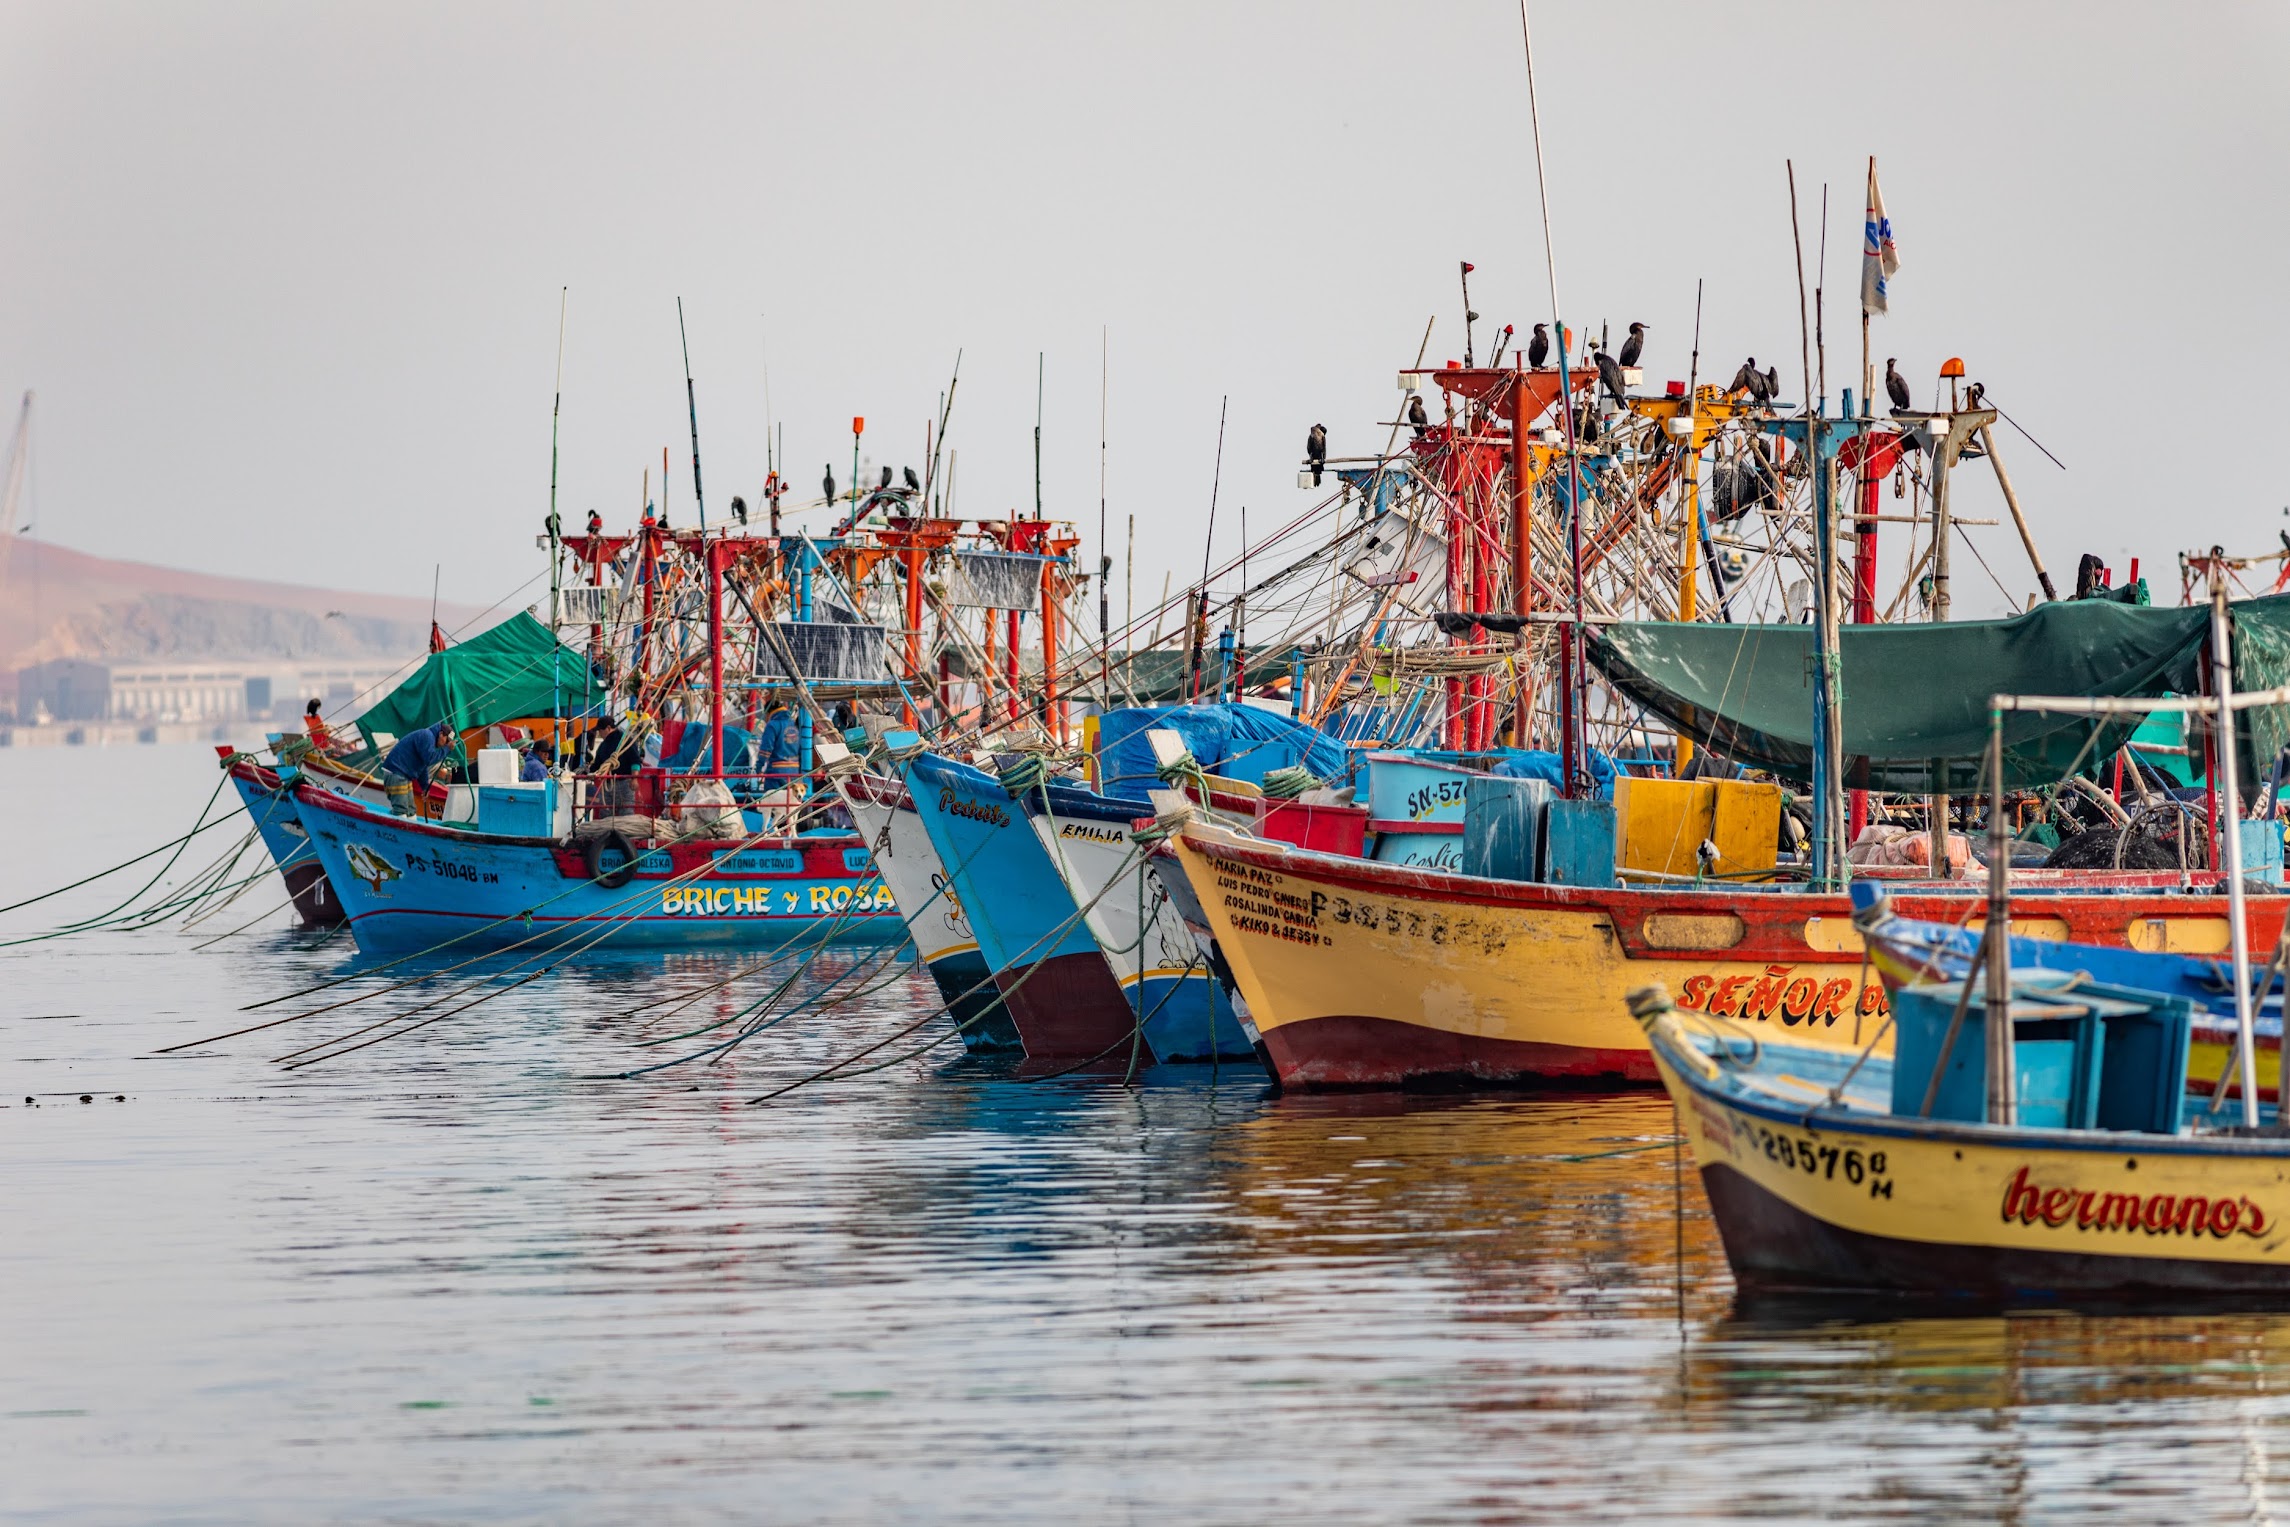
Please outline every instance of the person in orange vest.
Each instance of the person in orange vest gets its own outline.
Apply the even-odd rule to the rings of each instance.
[[[304,718],[304,733],[312,747],[318,751],[331,752],[334,746],[334,739],[329,727],[321,715],[321,699],[313,698],[307,702]]]

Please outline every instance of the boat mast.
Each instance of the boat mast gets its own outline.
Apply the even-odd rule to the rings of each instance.
[[[689,426],[692,445],[692,458],[698,528],[704,537],[706,531],[704,497],[702,488],[700,452],[697,438],[696,397],[689,361],[688,339],[686,335],[681,299],[679,295],[677,302],[679,333],[686,373]],[[666,470],[664,461],[664,496]]]
[[[1584,722],[1577,649],[1584,617],[1580,514],[1581,490],[1580,450],[1574,420],[1568,332],[1560,313],[1551,222],[1526,0],[1520,0],[1520,13],[1548,283],[1559,370],[1559,397],[1565,432],[1569,486],[1566,523],[1573,607],[1573,621],[1560,623],[1562,771],[1565,795],[1573,799],[1589,780],[1582,761],[1579,732]]]

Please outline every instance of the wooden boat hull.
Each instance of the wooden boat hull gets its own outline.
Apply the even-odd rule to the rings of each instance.
[[[1002,1004],[989,966],[928,834],[901,783],[859,776],[844,784],[844,797],[871,851],[874,865],[898,905],[903,922],[969,1052],[992,1055],[1022,1050],[1022,1038]]]
[[[1870,1116],[1820,1106],[1823,1088],[1808,1084],[1804,1105],[1785,1106],[1730,1094],[1713,1064],[1664,1017],[1656,1019],[1653,1052],[1660,1078],[1674,1099],[1737,1282],[1745,1293],[1873,1294],[2006,1300],[2035,1297],[2290,1294],[2290,1141],[1998,1127]],[[1786,1067],[1787,1050],[1767,1050],[1760,1069]]]
[[[242,756],[228,763],[231,781],[284,882],[300,924],[306,928],[329,928],[341,925],[347,916],[300,822],[288,786],[274,770]],[[219,748],[227,760],[232,750]]]
[[[808,935],[851,946],[906,942],[905,928],[856,835],[733,843],[680,842],[641,852],[629,882],[615,889],[592,881],[583,852],[548,840],[480,834],[429,821],[390,815],[303,782],[294,794],[299,817],[345,906],[356,943],[367,952],[407,952],[445,946],[464,953],[486,948],[776,948]]]
[[[1029,1061],[1063,1065],[1103,1058],[1119,1065],[1138,1026],[1125,994],[1067,888],[1019,806],[991,775],[926,753],[905,761],[905,780],[910,798],[964,910]]]
[[[1304,852],[1196,821],[1171,841],[1283,1085],[1347,1087],[1570,1081],[1654,1082],[1646,1041],[1622,1008],[1627,991],[1658,979],[1679,995],[1679,1006],[1812,1046],[1856,1051],[1878,1034],[1889,1003],[1881,977],[1866,965],[1847,897],[1780,891],[1570,887],[1480,879]],[[2123,894],[2025,896],[2027,915],[2088,943],[2126,942],[2129,929],[2150,922],[2224,924],[2223,909],[2206,900],[2127,888]],[[1962,923],[1982,902],[1971,886],[1945,893],[1904,892],[1895,897],[1902,914]],[[2283,897],[2250,899],[2252,940],[2269,946],[2282,927]]]
[[[1135,805],[1100,797],[1084,801],[1067,796],[1052,813],[1029,804],[1030,825],[1083,915],[1156,1059],[1163,1063],[1257,1061],[1255,1038],[1240,1021],[1191,934],[1130,837],[1139,813]]]

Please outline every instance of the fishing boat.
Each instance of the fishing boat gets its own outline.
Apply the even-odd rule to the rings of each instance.
[[[1718,1020],[1683,1018],[1660,985],[1637,989],[1628,1000],[1684,1123],[1736,1280],[1746,1293],[1805,1292],[1996,1299],[2290,1294],[2290,1238],[2283,1235],[2290,1141],[2254,1086],[2259,1001],[2241,919],[2231,916],[2228,976],[2240,1108],[2223,1118],[2186,1084],[2195,1017],[2183,960],[2130,951],[2106,961],[2119,985],[2084,968],[2034,967],[2014,959],[2014,883],[2006,852],[2006,714],[2142,714],[2141,702],[2087,696],[1997,696],[1991,701],[1989,846],[1985,927],[1959,978],[1915,980],[1898,988],[1890,1057],[1871,1043],[1851,1060],[1788,1043],[1750,1042]],[[2290,703],[2290,685],[2236,695],[2231,680],[2223,590],[2213,581],[2217,681],[2212,698],[2166,702],[2165,710],[2211,709],[2224,736],[2239,712]],[[2226,834],[2227,894],[2236,913],[2244,894],[2240,833]],[[1877,897],[1863,895],[1863,923],[1873,940],[1889,931]],[[2236,770],[2222,774],[2224,820],[2240,823]],[[1890,959],[1917,941],[1912,928],[1886,938]]]
[[[293,791],[299,819],[342,903],[359,948],[370,952],[509,947],[564,950],[682,947],[786,948],[806,938],[860,945],[904,942],[907,933],[890,892],[874,874],[865,841],[852,831],[637,837],[610,818],[581,833],[496,831],[393,814],[303,782]]]
[[[1038,782],[1015,793],[1017,802],[1114,975],[1158,1062],[1257,1062],[1257,1033],[1236,1009],[1152,867],[1150,848],[1136,834],[1152,808],[1076,788],[1054,789]],[[1006,789],[1015,783],[1007,772],[1001,778]]]
[[[291,799],[291,784],[276,768],[226,745],[217,745],[218,756],[287,889],[299,923],[306,928],[341,926],[345,916],[339,899],[307,838]]]
[[[970,1052],[984,1054],[1023,1052],[1021,1034],[1004,1009],[988,965],[959,898],[903,783],[865,773],[843,777],[840,788],[868,847],[871,862],[897,907],[908,935]]]
[[[2188,1014],[2185,999],[2043,972],[2015,974],[2006,1005],[1973,991],[1957,1039],[1968,1056],[1980,1056],[1992,1014],[2009,1012],[2027,1108],[2021,1123],[1988,1123],[1976,1113],[1987,1072],[1967,1062],[1943,1078],[1938,1116],[1920,1108],[1938,1047],[1920,1048],[1921,1072],[1889,1056],[1852,1057],[1765,1033],[1751,1046],[1739,1030],[1679,1012],[1659,989],[1631,998],[1662,1080],[1674,1099],[1737,1284],[1745,1294],[1809,1293],[1989,1300],[2289,1294],[2290,1138],[2192,1127],[2200,1109],[2183,1090]],[[1921,1035],[1946,1034],[1963,982],[1907,988],[1900,1009]]]
[[[925,752],[904,761],[904,780],[910,799],[963,906],[1004,1005],[1031,1061],[1082,1062],[1109,1056],[1141,1033],[1138,1021],[1093,934],[1015,800],[996,777],[970,766]],[[1139,815],[1151,813],[1140,801]]]

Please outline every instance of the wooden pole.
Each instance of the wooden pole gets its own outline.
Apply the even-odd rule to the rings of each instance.
[[[2009,510],[2047,601],[2057,601],[2059,597],[2051,578],[2044,566],[2010,479],[1994,444],[1991,427],[1983,425],[1979,431],[1980,439],[1995,474]]]
[[[2006,831],[2001,709],[1992,707],[1988,764],[1992,791],[1990,804],[1988,912],[1984,948],[1986,956],[1985,1075],[1985,1119],[1991,1124],[2010,1126],[2016,1122],[2016,1082],[2010,996],[2008,836]]]

